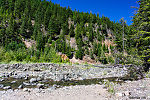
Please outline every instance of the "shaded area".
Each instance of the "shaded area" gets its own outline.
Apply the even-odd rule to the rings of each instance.
[[[16,89],[21,85],[25,83],[23,82],[30,84],[28,85],[24,85],[23,88],[36,88],[38,83],[43,84],[44,84],[43,88],[47,88],[51,87],[60,88],[64,86],[70,86],[81,85],[85,85],[98,84],[102,84],[105,82],[103,81],[109,80],[107,81],[113,82],[118,84],[122,84],[123,83],[127,80],[133,80],[133,79],[126,77],[121,77],[123,78],[116,77],[102,78],[86,79],[82,80],[78,80],[62,81],[53,81],[52,79],[42,80],[34,83],[30,83],[29,80],[34,77],[30,77],[28,80],[22,79],[9,78],[5,78],[4,81],[1,81],[0,84],[4,85],[4,87],[7,86],[11,86],[12,89]],[[2,88],[1,90],[3,90]]]

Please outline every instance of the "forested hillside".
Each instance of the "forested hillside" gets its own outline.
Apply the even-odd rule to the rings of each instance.
[[[142,8],[137,12],[139,12],[134,18],[134,26],[128,26],[123,19],[118,22],[111,21],[109,18],[104,16],[100,17],[99,14],[95,14],[77,11],[73,11],[68,7],[60,7],[60,5],[44,0],[43,1],[39,0],[1,0],[0,3],[0,47],[1,45],[0,52],[0,61],[8,62],[13,61],[39,62],[61,62],[62,60],[58,54],[60,52],[67,55],[67,57],[71,59],[74,55],[76,59],[81,59],[81,60],[85,57],[90,57],[90,59],[100,62],[104,64],[113,63],[133,63],[137,58],[139,63],[141,62],[136,54],[140,53],[140,49],[141,45],[144,46],[140,40],[143,41],[142,39],[144,38],[145,41],[150,41],[148,36],[138,39],[139,44],[135,41],[135,37],[136,31],[141,32],[146,32],[149,34],[149,27],[149,23],[142,22],[144,23],[139,22],[144,26],[138,25],[139,21],[138,16],[145,16],[138,14],[142,11]],[[149,42],[146,42],[147,50],[145,47],[144,50],[146,51],[145,56],[146,61],[149,61],[149,57],[146,53],[149,55]],[[140,4],[147,3],[149,6],[149,0],[146,1]],[[134,48],[138,45],[139,49]],[[132,58],[131,55],[136,55]],[[149,8],[145,7],[147,8],[143,8],[148,10]],[[138,30],[135,30],[137,26]]]

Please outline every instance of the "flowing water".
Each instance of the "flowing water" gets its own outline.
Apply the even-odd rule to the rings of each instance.
[[[105,82],[103,81],[109,80],[107,81],[113,82],[119,84],[120,84],[126,81],[127,80],[131,80],[130,78],[122,77],[123,78],[114,77],[111,77],[107,78],[100,78],[90,79],[78,80],[62,81],[54,81],[50,79],[46,80],[42,80],[42,81],[35,82],[35,84],[32,84],[24,86],[23,88],[34,88],[38,87],[36,85],[39,83],[44,84],[44,88],[53,87],[51,86],[55,85],[57,89],[58,88],[65,86],[69,86],[80,85],[85,85],[98,84],[102,84]],[[23,79],[19,79],[9,78],[4,79],[4,81],[0,82],[0,84],[3,84],[5,86],[11,86],[12,89],[17,89],[22,83],[23,85],[23,82],[29,83],[29,80],[34,77],[31,77],[27,80]]]

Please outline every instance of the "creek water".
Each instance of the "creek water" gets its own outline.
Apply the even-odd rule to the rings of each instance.
[[[38,83],[43,84],[44,84],[44,88],[53,87],[51,86],[55,85],[57,89],[58,88],[65,86],[70,86],[81,85],[85,85],[98,84],[102,84],[105,82],[103,81],[108,81],[113,82],[118,84],[122,84],[123,83],[127,80],[131,80],[130,78],[126,77],[117,77],[101,78],[87,79],[81,80],[77,80],[63,81],[64,80],[60,81],[53,81],[52,79],[48,79],[36,82],[34,84],[30,84],[29,79],[30,81],[30,79],[34,77],[30,77],[30,78],[27,79],[29,80],[22,79],[9,78],[5,78],[4,80],[0,82],[0,84],[4,85],[4,87],[7,86],[11,86],[11,89],[17,89],[20,85],[24,83],[24,82],[29,83],[29,85],[24,85],[23,88],[36,88]]]

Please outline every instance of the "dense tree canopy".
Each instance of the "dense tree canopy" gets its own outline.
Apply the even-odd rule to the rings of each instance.
[[[111,57],[114,61],[114,51],[123,52],[123,41],[125,37],[125,50],[128,54],[133,45],[131,42],[131,37],[134,33],[132,28],[126,24],[124,26],[124,30],[121,28],[123,27],[121,22],[115,22],[111,21],[108,17],[103,16],[99,18],[99,14],[95,14],[76,11],[72,11],[69,7],[62,7],[61,8],[59,4],[55,4],[50,1],[42,0],[0,0],[0,46],[4,48],[6,52],[12,51],[16,53],[19,48],[24,50],[21,50],[27,54],[27,61],[36,61],[37,58],[39,62],[40,61],[50,61],[53,59],[48,59],[46,55],[52,56],[52,53],[46,53],[52,51],[53,53],[60,52],[66,54],[70,59],[74,54],[76,58],[83,59],[84,56],[88,56],[97,61],[101,61],[103,63],[112,63],[107,59]],[[149,0],[140,0],[140,8],[138,12],[134,18],[134,25],[137,29],[138,33],[137,38],[139,38],[137,46],[139,47],[139,52],[144,49],[144,57],[148,62],[150,57],[146,55],[149,54],[149,18]],[[31,48],[26,48],[25,43],[24,45],[24,40],[28,40],[36,42]],[[124,31],[124,38],[121,36]],[[111,44],[107,43],[107,41],[111,41]],[[75,44],[74,42],[70,40],[75,40]]]

